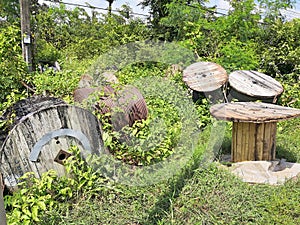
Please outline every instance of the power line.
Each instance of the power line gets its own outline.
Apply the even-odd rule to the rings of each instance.
[[[43,0],[46,2],[50,2],[55,4],[59,4],[61,3],[67,5],[78,7],[88,8],[93,10],[94,9],[109,11],[110,10],[106,8],[93,6],[89,4],[87,5],[77,4],[73,3],[61,2],[53,2],[49,0]],[[130,14],[135,15],[144,16],[148,17],[149,15],[144,14],[140,13],[131,12]],[[113,10],[113,9],[110,11],[117,12],[123,12],[120,10]]]

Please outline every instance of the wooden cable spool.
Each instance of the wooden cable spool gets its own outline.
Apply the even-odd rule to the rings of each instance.
[[[271,77],[262,73],[256,71],[248,70],[239,70],[229,74],[230,94],[229,98],[231,99],[234,98],[240,101],[253,101],[260,100],[267,103],[276,103],[278,98],[283,93],[283,88],[281,84],[277,81]]]
[[[233,121],[232,138],[232,144],[231,148],[232,156],[232,161],[235,162],[248,161],[275,160],[276,146],[276,132],[277,128],[276,123],[279,121],[300,117],[300,110],[292,108],[280,106],[274,104],[270,104],[257,102],[238,102],[234,103],[229,103],[213,105],[210,109],[210,112],[215,118],[227,121]]]
[[[103,144],[101,136],[101,127],[97,118],[90,112],[84,109],[74,106],[64,104],[46,107],[22,117],[10,131],[3,144],[0,151],[1,155],[1,161],[0,168],[3,175],[5,185],[10,188],[14,188],[19,181],[19,178],[27,172],[33,172],[38,178],[43,173],[51,169],[55,170],[60,175],[65,175],[65,169],[62,162],[72,153],[67,152],[71,146],[75,145],[79,147],[84,157],[89,153],[98,154],[103,150]]]
[[[228,76],[226,70],[218,64],[210,62],[198,62],[193,64],[192,64],[186,68],[183,72],[183,80],[193,91],[193,100],[195,101],[204,96],[209,97],[212,102],[217,102],[215,101],[223,100],[223,93],[221,89],[228,79]]]

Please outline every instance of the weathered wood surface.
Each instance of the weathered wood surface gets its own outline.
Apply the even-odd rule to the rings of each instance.
[[[223,120],[237,122],[247,122],[258,123],[275,122],[292,118],[300,117],[300,109],[295,109],[293,108],[280,106],[272,104],[255,102],[237,102],[235,103],[225,103],[213,105],[210,109],[210,113],[216,118]]]
[[[92,153],[99,154],[103,149],[103,144],[101,136],[101,127],[99,121],[93,114],[88,111],[78,107],[67,105],[59,105],[57,106],[49,107],[23,117],[14,127],[10,132],[2,146],[1,153],[0,169],[3,174],[5,184],[9,187],[14,187],[18,182],[18,178],[27,172],[34,172],[37,177],[40,177],[43,172],[53,169],[60,175],[65,175],[65,166],[53,161],[61,149],[66,151],[73,145],[78,145],[84,156],[87,152],[83,149],[82,142],[72,136],[66,135],[57,137],[51,136],[55,131],[68,129],[78,133],[81,132],[88,140]],[[41,146],[37,162],[33,162],[29,158],[36,143],[46,139],[44,137],[49,137],[49,141],[45,144]]]
[[[193,90],[200,92],[210,92],[216,90],[226,83],[228,79],[228,76],[226,70],[218,64],[210,62],[199,62],[192,64],[185,69],[184,68],[183,75],[183,81]]]
[[[2,174],[0,174],[0,225],[7,225],[6,218],[6,213],[4,203],[4,199],[3,195],[4,185],[2,178]]]
[[[270,123],[257,123],[237,122],[233,122],[232,143],[231,149],[232,153],[232,162],[253,161],[258,161],[267,160],[265,161],[275,160],[276,144],[276,122]]]
[[[238,92],[246,95],[252,97],[256,97],[257,99],[272,98],[279,96],[283,91],[283,88],[281,84],[277,81],[271,77],[262,73],[256,71],[240,70],[241,71],[236,71],[230,74],[229,75],[229,81],[230,87],[237,91]]]

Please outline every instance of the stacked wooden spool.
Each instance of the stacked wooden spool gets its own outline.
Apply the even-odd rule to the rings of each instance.
[[[295,110],[273,105],[256,104],[251,102],[259,100],[263,102],[272,103],[276,103],[279,96],[283,93],[283,88],[281,84],[271,77],[256,71],[241,70],[232,72],[228,77],[225,69],[215,63],[207,62],[199,62],[191,65],[186,68],[183,73],[183,80],[193,91],[193,99],[195,100],[204,95],[210,99],[212,103],[225,102],[237,100],[242,103],[233,104],[227,103],[214,105],[210,109],[212,115],[217,118],[233,121],[232,148],[232,160],[236,162],[248,160],[275,160],[276,138],[276,124],[277,120],[287,117],[297,116],[299,112]],[[220,89],[224,88],[228,81],[226,97],[222,99]],[[279,114],[281,117],[277,119],[276,114]]]

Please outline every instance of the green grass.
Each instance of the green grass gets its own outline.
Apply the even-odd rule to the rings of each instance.
[[[291,180],[280,186],[246,184],[226,170],[220,168],[218,162],[208,164],[204,167],[200,165],[199,157],[195,157],[183,172],[172,179],[155,185],[144,187],[131,187],[123,185],[118,185],[102,197],[90,200],[79,199],[76,204],[62,203],[59,208],[54,211],[46,213],[42,224],[300,224],[300,180]],[[300,141],[297,135],[300,120],[293,120],[289,122],[283,122],[278,125],[278,156],[299,161],[300,157]],[[225,140],[223,144],[223,150],[228,151],[230,139],[230,132],[227,128]],[[207,134],[203,136],[207,138]]]

